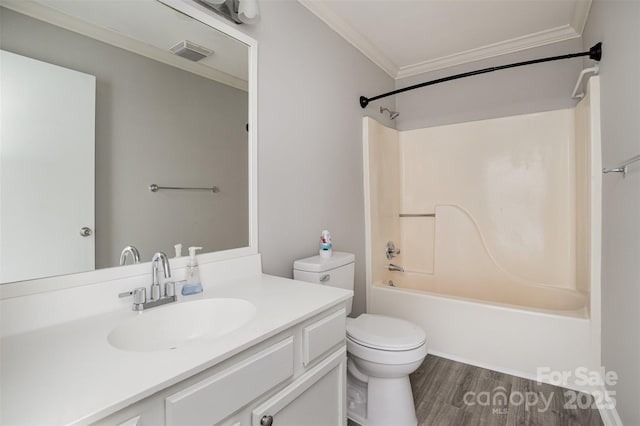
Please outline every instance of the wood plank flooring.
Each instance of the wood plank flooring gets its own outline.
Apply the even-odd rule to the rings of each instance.
[[[545,384],[453,361],[432,355],[428,355],[422,365],[410,377],[419,425],[430,426],[480,426],[603,426],[602,420],[597,409],[565,408],[567,390],[560,387]],[[581,406],[590,406],[591,395],[580,394]],[[350,421],[349,426],[357,425]]]

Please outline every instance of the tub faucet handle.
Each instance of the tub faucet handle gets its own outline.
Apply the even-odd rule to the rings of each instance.
[[[387,246],[386,244],[386,249],[385,253],[388,260],[391,260],[400,254],[400,249],[397,249],[392,241],[388,241]]]

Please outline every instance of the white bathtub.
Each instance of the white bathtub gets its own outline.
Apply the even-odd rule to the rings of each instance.
[[[411,272],[390,274],[394,288],[418,291],[436,295],[453,297],[460,300],[474,301],[509,307],[583,318],[589,318],[588,305],[588,295],[579,291],[525,283],[476,279],[475,280],[440,283],[431,275]],[[375,284],[383,287],[389,285],[388,281]]]
[[[560,296],[553,300],[556,312],[549,310],[548,300],[544,300],[545,309],[530,306],[526,309],[516,304],[499,303],[495,301],[475,301],[459,297],[398,287],[394,287],[378,282],[368,287],[367,302],[369,313],[387,315],[405,319],[420,325],[426,332],[429,353],[462,362],[530,379],[538,379],[538,369],[547,368],[553,371],[574,371],[578,366],[593,369],[599,368],[597,359],[593,357],[595,343],[592,338],[592,321],[585,317],[585,297],[577,293],[553,289],[544,289],[536,298]],[[583,390],[581,386],[573,385],[570,380],[568,386]]]

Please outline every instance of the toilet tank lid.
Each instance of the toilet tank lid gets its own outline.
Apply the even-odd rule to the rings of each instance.
[[[323,272],[337,268],[355,262],[355,255],[351,253],[333,251],[332,256],[328,258],[323,258],[318,255],[302,259],[296,260],[294,263],[294,269],[297,270],[311,272]]]

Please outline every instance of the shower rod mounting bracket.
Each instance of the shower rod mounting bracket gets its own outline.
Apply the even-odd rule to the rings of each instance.
[[[362,109],[366,108],[370,102],[376,100],[401,93],[419,88],[441,83],[453,80],[496,71],[511,68],[540,63],[586,56],[590,59],[599,62],[602,57],[602,43],[598,42],[587,51],[583,52],[537,59],[498,66],[481,69],[454,75],[425,82],[388,92],[369,98],[360,95],[359,102]]]

